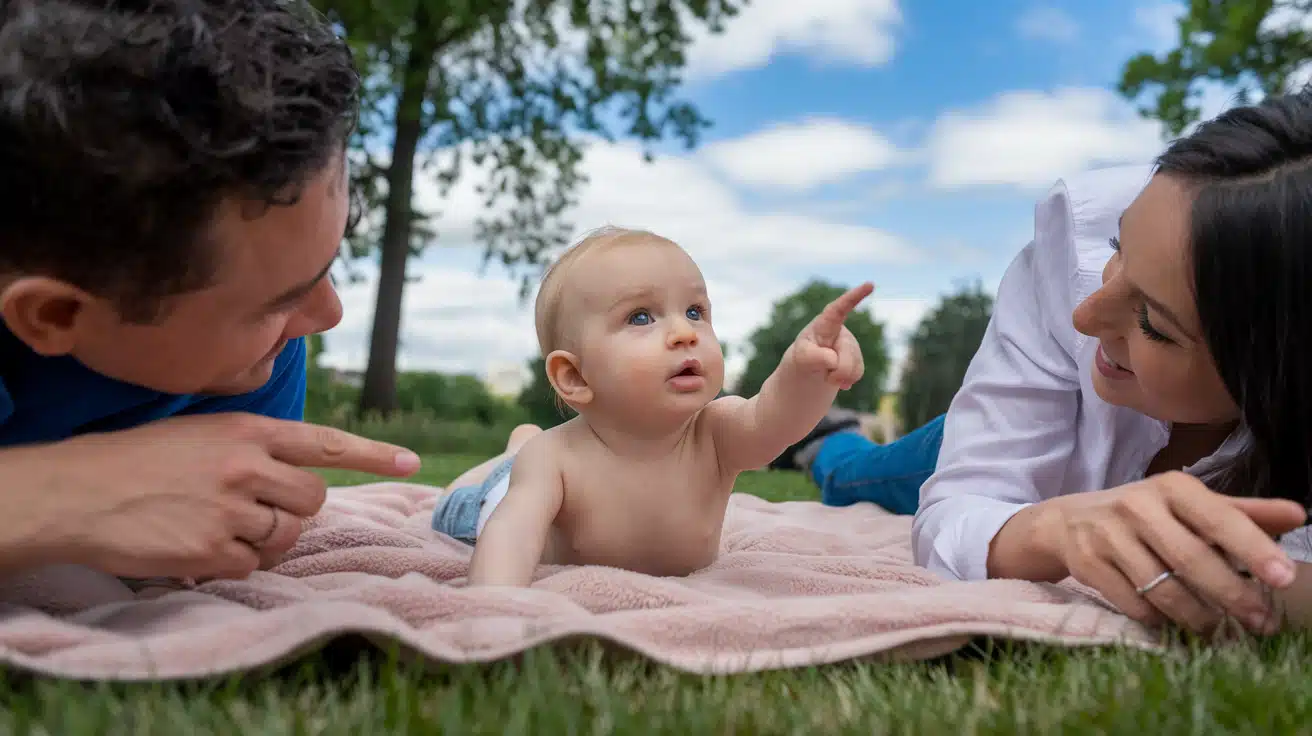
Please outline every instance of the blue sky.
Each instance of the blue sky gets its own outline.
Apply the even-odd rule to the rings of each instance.
[[[663,146],[654,164],[644,164],[636,146],[625,142],[592,146],[585,167],[591,179],[572,218],[581,231],[607,223],[650,228],[682,243],[706,272],[721,338],[736,346],[767,317],[771,303],[813,276],[847,284],[870,278],[878,287],[870,308],[887,327],[898,357],[906,334],[941,294],[977,278],[991,291],[1011,258],[1028,240],[1034,201],[1059,177],[1093,167],[1150,160],[1163,144],[1159,126],[1143,120],[1112,90],[1124,61],[1137,52],[1168,47],[1181,3],[1161,0],[1046,0],[755,0],[722,36],[703,37],[694,45],[686,93],[714,123],[694,152]],[[510,384],[523,361],[535,353],[531,314],[519,301],[513,277],[497,268],[481,271],[471,228],[479,203],[468,185],[441,199],[429,182],[419,181],[419,204],[442,210],[443,241],[411,267],[421,279],[407,290],[401,368],[471,372]],[[363,366],[374,286],[368,281],[343,290],[348,317],[327,338],[328,362],[351,369]],[[747,355],[732,351],[730,369],[743,365]]]

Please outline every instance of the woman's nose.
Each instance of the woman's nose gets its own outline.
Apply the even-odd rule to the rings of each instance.
[[[1132,294],[1119,276],[1119,271],[1110,266],[1104,270],[1102,286],[1077,305],[1072,315],[1072,325],[1081,333],[1091,337],[1099,337],[1109,332],[1122,330],[1127,322],[1126,316],[1133,312]]]

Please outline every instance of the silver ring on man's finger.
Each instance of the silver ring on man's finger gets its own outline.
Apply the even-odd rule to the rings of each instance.
[[[1136,589],[1136,593],[1142,597],[1164,582],[1175,575],[1172,571],[1168,570],[1162,573],[1144,585]]]
[[[249,541],[252,547],[259,549],[272,538],[277,530],[279,523],[277,507],[267,504],[261,504],[266,506],[270,511],[271,516],[268,529],[262,537],[257,540]]]

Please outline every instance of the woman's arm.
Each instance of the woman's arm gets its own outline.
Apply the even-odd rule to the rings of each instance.
[[[1280,545],[1294,561],[1297,570],[1294,583],[1286,589],[1273,591],[1276,609],[1288,627],[1295,629],[1312,629],[1312,527],[1305,526],[1287,533],[1280,538]]]
[[[1075,305],[1074,283],[1077,273],[1075,238],[1077,234],[1072,201],[1109,201],[1109,193],[1081,190],[1076,197],[1059,185],[1036,208],[1034,238],[1009,266],[999,287],[990,324],[947,415],[937,469],[921,489],[921,501],[913,526],[913,546],[916,562],[951,578],[1024,577],[1049,578],[1055,570],[1036,555],[1039,551],[1031,534],[1042,513],[1026,510],[1044,498],[1039,489],[1060,487],[1074,443],[1079,401],[1079,369],[1074,358],[1076,335],[1069,319]],[[1023,512],[1015,527],[1028,530],[999,548],[996,564],[990,565],[990,548],[998,531]],[[1115,215],[1083,226],[1114,231]]]
[[[1274,590],[1272,594],[1276,610],[1284,622],[1286,628],[1297,630],[1312,629],[1312,563],[1298,562],[1296,566],[1297,570],[1295,581],[1290,587],[1282,590]]]

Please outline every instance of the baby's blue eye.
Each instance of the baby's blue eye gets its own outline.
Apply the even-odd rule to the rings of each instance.
[[[692,306],[687,309],[686,316],[689,320],[698,321],[702,319],[702,311],[700,307]]]
[[[635,326],[643,326],[650,325],[653,321],[650,313],[645,310],[640,310],[629,316],[628,323]]]

